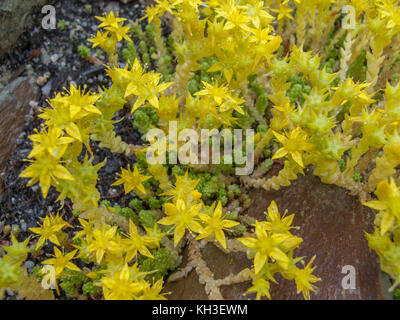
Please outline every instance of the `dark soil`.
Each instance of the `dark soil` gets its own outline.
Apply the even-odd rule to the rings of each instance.
[[[1,226],[8,225],[21,228],[20,238],[23,239],[30,235],[29,228],[36,226],[39,217],[44,217],[48,211],[54,213],[58,211],[63,215],[65,220],[73,219],[70,203],[66,200],[66,204],[63,208],[55,201],[59,195],[52,186],[49,192],[48,197],[44,200],[38,183],[31,187],[25,186],[28,180],[19,178],[19,174],[28,166],[25,161],[32,147],[32,143],[27,137],[42,124],[38,117],[39,108],[47,105],[46,100],[72,83],[80,85],[86,84],[89,89],[97,90],[99,86],[108,87],[111,83],[105,72],[82,58],[77,50],[79,45],[91,46],[86,40],[95,35],[99,22],[94,16],[99,16],[110,9],[114,11],[119,10],[119,15],[131,20],[137,20],[142,14],[145,4],[137,1],[126,4],[116,1],[91,1],[71,0],[69,1],[56,1],[54,5],[56,9],[58,24],[62,21],[66,21],[66,27],[61,30],[59,24],[57,30],[45,30],[41,28],[41,20],[43,16],[40,11],[32,13],[37,25],[21,36],[18,46],[7,56],[2,57],[0,61],[0,83],[5,85],[13,79],[22,75],[29,75],[35,77],[49,75],[47,83],[41,87],[42,94],[37,104],[25,118],[25,125],[17,141],[14,152],[9,158],[3,171],[0,176],[3,183],[4,192],[0,197],[0,244],[7,244],[8,240],[2,237]],[[107,165],[100,169],[98,188],[102,196],[124,207],[134,196],[122,195],[122,186],[110,187],[121,167],[126,167],[136,161],[134,156],[128,157],[112,153],[107,149],[100,149],[94,142],[91,147],[95,155],[94,164],[101,162],[107,157]],[[115,117],[123,120],[114,125],[117,132],[127,143],[140,143],[140,134],[133,129],[130,114],[127,110],[123,110]],[[96,50],[92,50],[92,55],[105,62],[105,53],[96,55]],[[89,4],[91,5],[90,13],[84,6]]]

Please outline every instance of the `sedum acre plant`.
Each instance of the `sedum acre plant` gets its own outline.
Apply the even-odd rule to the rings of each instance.
[[[393,278],[393,290],[400,282],[398,251],[400,247],[399,175],[400,155],[400,85],[394,75],[399,72],[400,36],[400,6],[393,0],[350,1],[314,0],[307,1],[213,0],[202,1],[156,0],[142,19],[147,23],[144,31],[138,21],[128,21],[112,13],[97,18],[101,21],[97,35],[88,41],[108,54],[106,71],[113,84],[95,92],[72,85],[48,101],[49,106],[42,109],[43,126],[30,137],[33,143],[28,166],[19,176],[30,179],[28,186],[39,183],[44,197],[54,188],[62,205],[68,198],[73,204],[74,214],[79,215],[79,225],[68,223],[58,214],[49,213],[32,232],[38,239],[34,248],[27,248],[28,240],[20,244],[14,239],[0,260],[0,288],[18,290],[21,297],[29,297],[24,286],[34,276],[40,279],[48,276],[41,270],[30,276],[21,266],[28,252],[38,251],[45,245],[54,245],[54,257],[41,262],[54,267],[54,288],[70,296],[112,299],[166,299],[162,283],[182,278],[194,268],[210,299],[223,299],[219,286],[252,280],[249,292],[270,299],[270,286],[276,274],[296,283],[297,289],[307,300],[320,279],[314,273],[313,256],[306,265],[294,252],[303,240],[291,233],[293,216],[281,215],[275,202],[271,202],[264,221],[243,222],[244,212],[251,205],[245,191],[252,187],[277,190],[288,185],[308,168],[325,183],[337,185],[358,196],[365,205],[377,210],[375,233],[366,235],[370,246],[380,257],[382,269]],[[172,144],[168,125],[175,120],[178,134],[184,130],[224,129],[231,133],[236,129],[255,129],[254,144],[255,172],[248,176],[234,176],[234,169],[242,165],[225,156],[221,164],[178,163],[176,155],[178,146]],[[101,198],[97,188],[98,172],[107,162],[95,163],[93,145],[127,156],[136,155],[136,163],[122,169],[112,185],[123,185],[124,192],[135,196],[128,206],[121,207]],[[202,257],[201,248],[209,241],[225,252],[245,251],[252,266],[224,279],[215,279]],[[125,108],[131,111],[133,127],[143,135],[144,145],[133,145],[123,141],[115,129],[116,115]],[[167,164],[154,163],[145,157],[151,140],[147,133],[154,128],[160,129],[169,145],[164,155],[170,160]],[[276,176],[264,178],[273,161],[278,161],[282,167]],[[181,262],[182,250],[186,245],[189,253],[187,265],[176,271]],[[162,21],[171,24],[172,31],[167,39],[163,37]],[[340,22],[346,18],[345,5],[351,5],[353,15],[340,26]],[[242,139],[236,152],[245,152],[246,140]],[[374,190],[377,200],[371,200]]]

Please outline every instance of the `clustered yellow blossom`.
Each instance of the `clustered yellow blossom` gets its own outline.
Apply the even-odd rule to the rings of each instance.
[[[42,262],[54,267],[57,282],[80,275],[107,299],[164,299],[162,278],[150,282],[149,276],[161,270],[141,271],[143,260],[155,264],[160,250],[164,249],[176,257],[187,239],[214,243],[229,251],[229,237],[241,228],[237,219],[227,214],[222,200],[233,200],[222,192],[210,200],[204,191],[200,192],[200,179],[188,175],[201,168],[194,165],[183,174],[172,173],[181,165],[150,164],[143,156],[148,148],[146,133],[152,128],[162,129],[166,137],[157,143],[168,145],[163,156],[172,157],[177,150],[168,131],[170,121],[176,121],[178,136],[185,128],[199,132],[203,128],[219,130],[256,129],[255,165],[273,160],[283,166],[276,176],[265,175],[264,167],[260,167],[261,177],[243,179],[241,202],[247,187],[276,189],[287,186],[308,168],[325,183],[337,185],[360,197],[365,205],[377,211],[374,233],[366,235],[370,246],[378,253],[382,267],[394,280],[393,289],[400,283],[400,272],[398,260],[399,226],[400,104],[399,62],[400,44],[400,5],[394,0],[348,1],[355,11],[350,28],[337,28],[343,18],[343,1],[323,0],[300,1],[216,0],[157,0],[144,11],[148,26],[145,34],[140,26],[110,12],[99,18],[99,31],[89,42],[107,52],[106,72],[113,85],[93,91],[72,85],[49,100],[39,116],[44,123],[29,137],[33,144],[26,167],[19,176],[30,179],[27,186],[39,183],[44,199],[53,187],[59,194],[57,202],[72,201],[74,214],[79,214],[79,229],[71,240],[65,228],[73,227],[57,213],[41,218],[41,225],[30,229],[37,237],[36,250],[46,245],[54,246],[54,257]],[[281,216],[274,200],[270,205],[264,221],[256,221],[251,234],[239,238],[253,262],[251,291],[259,298],[271,298],[269,291],[276,272],[294,283],[307,300],[320,279],[314,275],[313,258],[302,268],[295,266],[305,259],[292,256],[302,239],[291,234],[293,215]],[[115,207],[100,201],[101,195],[98,189],[98,172],[108,161],[99,162],[92,152],[103,147],[125,156],[136,155],[137,163],[127,165],[110,184],[125,191],[126,197],[132,197],[136,209]],[[22,276],[21,266],[28,253],[27,242],[18,243],[13,235],[12,242],[0,259],[0,295]],[[126,107],[132,114],[133,123],[143,136],[146,145],[138,147],[126,143],[115,131],[116,115]],[[235,165],[213,165],[205,167],[218,182],[236,180],[228,174]],[[161,24],[165,14],[171,22],[172,32],[167,42],[163,37]],[[126,65],[120,65],[120,46],[127,56]],[[378,199],[367,201],[373,191]],[[135,52],[138,38],[140,55]]]
[[[276,203],[272,201],[266,214],[266,221],[256,221],[254,237],[241,238],[237,239],[248,248],[248,254],[254,258],[254,267],[253,286],[247,291],[257,293],[257,299],[264,297],[271,299],[269,291],[270,286],[269,281],[276,282],[274,278],[274,274],[279,272],[285,279],[291,280],[295,280],[298,292],[302,292],[305,299],[310,299],[310,291],[315,291],[315,286],[311,284],[321,280],[312,273],[316,267],[310,267],[315,257],[313,257],[310,261],[302,270],[295,265],[304,258],[293,258],[293,251],[302,243],[302,239],[291,234],[290,230],[294,215],[286,217],[280,215]]]

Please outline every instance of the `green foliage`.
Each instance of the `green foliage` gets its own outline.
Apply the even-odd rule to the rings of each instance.
[[[134,199],[129,202],[129,207],[136,211],[137,212],[139,212],[144,209],[143,208],[141,200],[137,198]]]
[[[128,42],[127,45],[127,47],[122,50],[122,55],[125,62],[128,63],[132,64],[134,61],[138,56],[138,54],[136,50],[135,44],[133,43]]]
[[[396,300],[400,300],[400,289],[396,289],[395,291],[394,289],[393,295],[393,299]]]
[[[161,201],[158,199],[154,197],[150,197],[148,201],[148,202],[150,209],[155,210],[160,209],[161,207]]]
[[[87,14],[91,14],[92,12],[92,5],[88,4],[85,5],[85,10]]]
[[[83,284],[82,289],[83,294],[88,295],[98,295],[102,293],[101,287],[97,286],[95,283],[95,281],[88,281]]]
[[[82,58],[88,61],[90,59],[91,55],[91,50],[87,47],[83,45],[79,45],[78,48],[78,52]]]
[[[179,259],[174,258],[170,251],[164,248],[162,248],[152,252],[154,259],[149,258],[145,257],[139,261],[139,269],[144,272],[150,272],[145,278],[149,281],[154,282],[168,274],[168,272],[176,269],[180,263]]]
[[[366,51],[364,48],[360,54],[359,54],[355,60],[349,67],[348,72],[347,71],[348,76],[353,77],[355,81],[359,81],[362,82],[366,80],[366,75],[367,67],[365,66],[366,58]]]
[[[58,21],[57,28],[62,31],[66,29],[67,26],[67,22],[63,19],[62,19]]]
[[[154,217],[154,212],[150,210],[143,210],[139,212],[139,220],[142,225],[149,228],[153,228],[156,222],[156,220]]]
[[[78,294],[79,290],[82,285],[87,279],[87,277],[81,272],[68,270],[64,276],[60,276],[60,287],[68,294],[72,296]]]
[[[355,182],[360,182],[362,179],[362,175],[356,170],[354,170],[353,178]]]
[[[139,131],[140,133],[145,134],[152,128],[154,128],[157,124],[159,120],[159,118],[157,112],[153,109],[155,108],[142,108],[134,112],[134,114],[133,127]]]

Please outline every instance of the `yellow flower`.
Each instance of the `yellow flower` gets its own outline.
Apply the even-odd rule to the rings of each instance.
[[[65,167],[61,165],[62,162],[57,160],[53,156],[49,155],[44,155],[39,158],[33,161],[31,165],[24,170],[19,176],[23,178],[31,178],[31,179],[26,186],[31,186],[39,181],[41,187],[42,193],[44,198],[46,198],[52,181],[57,181],[57,179],[66,180],[74,180],[73,176],[69,172]]]
[[[145,287],[142,294],[141,295],[138,299],[139,300],[167,300],[160,292],[162,291],[163,287],[163,279],[160,279],[151,286],[150,285]]]
[[[105,49],[108,48],[108,44],[110,40],[111,40],[109,36],[110,34],[108,31],[106,32],[97,31],[96,37],[88,39],[89,42],[93,43],[92,48],[94,48],[98,46],[101,48]]]
[[[48,259],[42,262],[43,265],[53,265],[55,269],[56,276],[58,276],[65,270],[63,269],[67,269],[75,271],[80,271],[80,270],[76,265],[69,261],[73,259],[74,259],[75,253],[76,255],[77,250],[75,250],[71,252],[64,255],[57,247],[54,247],[54,254],[55,252],[54,258]]]
[[[67,148],[68,144],[74,141],[74,139],[69,137],[62,137],[62,130],[59,128],[53,127],[46,130],[39,132],[35,129],[36,134],[29,135],[29,139],[34,143],[31,153],[29,155],[30,158],[38,157],[42,153],[46,152],[52,156],[56,159],[60,159],[64,154]]]
[[[111,26],[104,28],[107,30],[111,32],[113,37],[115,37],[116,41],[120,41],[123,39],[124,39],[129,42],[133,42],[131,38],[129,37],[128,33],[130,32],[130,28],[128,26],[124,26],[121,24],[116,25],[118,26]]]
[[[151,176],[146,176],[141,174],[136,165],[135,164],[133,172],[130,168],[126,169],[122,168],[121,169],[120,179],[113,183],[111,186],[124,184],[125,195],[126,194],[127,194],[133,190],[136,192],[146,193],[146,191],[142,183],[147,180],[151,178]]]
[[[112,27],[116,27],[122,22],[127,20],[124,18],[120,18],[115,16],[113,11],[109,11],[111,12],[107,15],[106,15],[103,17],[96,16],[96,20],[97,19],[103,22],[99,25],[98,26],[99,28]]]
[[[251,3],[246,6],[240,7],[247,11],[246,12],[246,13],[250,20],[256,28],[260,28],[260,18],[262,23],[269,23],[275,18],[272,16],[265,10],[264,5],[264,1],[257,1],[259,2]]]
[[[148,19],[148,23],[150,23],[156,18],[160,17],[163,14],[158,6],[153,6],[149,5],[145,10],[145,16],[140,19],[141,20]]]
[[[127,253],[126,254],[126,262],[130,261],[136,256],[138,251],[141,254],[150,258],[154,258],[146,246],[147,244],[152,242],[152,239],[150,239],[146,236],[141,236],[138,231],[136,225],[130,219],[129,224],[129,232],[126,239],[123,239],[123,244]]]
[[[260,300],[261,297],[265,296],[269,299],[271,299],[270,292],[269,293],[270,285],[269,281],[268,281],[261,277],[256,277],[252,282],[252,287],[250,287],[247,291],[247,293],[256,293],[256,300]]]
[[[277,20],[279,20],[283,19],[288,18],[292,20],[293,20],[293,18],[290,14],[293,10],[288,8],[287,3],[288,5],[288,0],[285,0],[280,6],[278,10],[276,9],[272,9],[272,11],[278,13]]]
[[[41,236],[40,237],[36,245],[36,249],[40,248],[45,242],[45,241],[49,240],[55,244],[60,245],[57,235],[57,233],[65,227],[72,227],[60,217],[58,212],[55,218],[51,213],[44,218],[40,218],[43,223],[38,227],[30,228],[29,230]]]
[[[238,222],[230,220],[224,220],[222,217],[222,205],[219,201],[215,209],[212,216],[207,214],[201,213],[199,214],[199,218],[204,222],[205,226],[200,233],[196,239],[200,240],[214,234],[216,238],[220,243],[222,247],[226,249],[226,244],[225,235],[223,230],[231,228],[239,224]],[[215,202],[213,206],[215,206]]]
[[[210,84],[204,81],[202,81],[202,82],[205,87],[206,88],[194,94],[196,96],[209,96],[213,98],[218,105],[220,105],[227,100],[230,99],[229,90],[227,85],[223,85],[219,86],[217,81],[215,84]]]
[[[286,217],[285,216],[281,217],[277,206],[275,201],[273,200],[270,205],[266,214],[266,222],[261,222],[263,223],[266,230],[276,233],[285,233],[289,232],[289,230],[293,228],[291,225],[293,221],[294,217],[294,214],[290,215]]]
[[[310,291],[315,291],[315,286],[311,284],[314,283],[321,280],[321,279],[313,275],[312,272],[314,271],[315,267],[310,267],[313,262],[315,258],[315,255],[304,268],[305,269],[297,269],[295,276],[295,280],[298,292],[302,292],[305,299],[308,300],[310,299]]]
[[[79,221],[81,225],[82,230],[77,232],[75,236],[74,235],[74,239],[83,238],[85,235],[88,240],[90,238],[94,229],[93,223],[90,222],[80,218],[78,218]]]
[[[163,83],[160,84],[161,75],[157,73],[151,72],[143,75],[138,81],[132,82],[128,85],[125,93],[125,97],[132,96],[138,96],[133,106],[131,111],[132,113],[138,109],[145,101],[148,101],[150,105],[158,109],[159,105],[158,94],[165,90],[174,83],[173,82]]]
[[[394,226],[395,222],[400,220],[400,192],[393,178],[391,177],[389,182],[386,180],[381,181],[378,185],[376,189],[375,194],[378,198],[378,200],[374,200],[362,204],[376,210],[379,210],[381,215],[380,224],[380,234],[383,235],[388,231]]]
[[[70,114],[71,119],[80,119],[88,115],[95,114],[101,114],[100,110],[94,105],[100,98],[100,94],[93,94],[89,91],[86,93],[72,83],[69,90],[65,88],[66,94],[57,96],[51,101],[56,102],[60,102],[65,104],[69,106]]]
[[[102,226],[101,228],[93,231],[92,237],[88,243],[89,244],[87,248],[88,253],[95,253],[96,258],[96,262],[100,264],[106,252],[112,250],[114,246],[113,242],[117,228],[116,226],[111,227],[109,226]]]
[[[101,284],[103,289],[104,298],[107,300],[133,300],[136,294],[145,288],[147,284],[145,281],[137,282],[132,279],[130,269],[126,263],[122,268],[111,275],[103,277],[101,280]]]
[[[200,199],[202,194],[195,189],[200,180],[200,179],[195,180],[188,177],[188,171],[182,176],[176,176],[176,180],[174,188],[160,195],[165,196],[173,196],[175,203],[179,198],[187,202]]]
[[[174,236],[174,243],[178,244],[184,235],[186,230],[192,231],[198,233],[203,229],[197,220],[196,220],[199,214],[199,211],[201,207],[201,204],[190,205],[188,208],[185,203],[182,199],[177,199],[176,205],[171,203],[166,203],[164,206],[164,213],[167,215],[157,223],[164,225],[175,225]]]
[[[145,228],[147,236],[146,239],[146,243],[149,248],[160,247],[160,242],[166,234],[165,232],[161,232],[158,228],[157,224],[154,224],[153,228],[149,228],[145,226],[144,225],[144,230]]]
[[[30,236],[25,240],[22,242],[18,242],[18,241],[13,233],[11,235],[12,244],[8,246],[0,246],[6,252],[8,257],[13,263],[18,265],[25,261],[29,252],[31,251],[27,246],[30,240]]]
[[[217,17],[222,17],[227,20],[224,26],[224,30],[229,30],[233,29],[237,27],[244,30],[248,30],[247,24],[250,18],[246,14],[240,10],[240,8],[236,5],[234,0],[229,0],[225,3],[220,3],[224,5],[223,6],[216,8]]]
[[[287,234],[272,234],[268,233],[261,222],[256,221],[255,228],[255,234],[256,238],[239,238],[238,240],[242,243],[247,247],[256,250],[254,261],[254,266],[256,274],[260,272],[266,262],[267,262],[268,258],[272,258],[282,265],[283,269],[287,269],[290,261],[289,257],[279,248],[288,240],[292,237]]]
[[[289,154],[296,163],[302,167],[304,167],[302,156],[301,152],[311,150],[314,146],[311,144],[306,142],[308,136],[303,132],[301,128],[297,127],[297,128],[286,134],[286,137],[274,131],[273,133],[276,139],[284,146],[277,151],[272,158],[273,159],[281,158]]]

